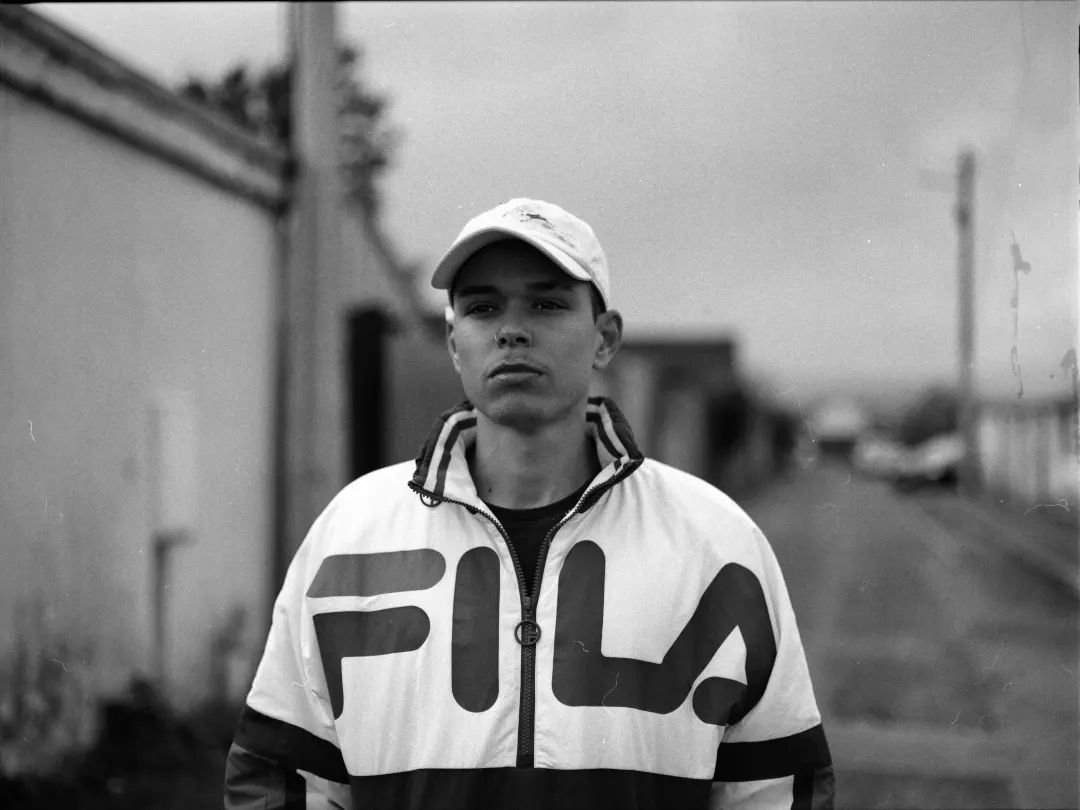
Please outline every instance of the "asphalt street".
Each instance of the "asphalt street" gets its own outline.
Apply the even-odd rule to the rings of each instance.
[[[743,504],[770,539],[783,569],[794,604],[836,765],[838,806],[848,808],[1075,808],[1080,806],[1078,783],[1078,607],[1075,527],[1033,508],[1026,516],[936,490],[901,494],[885,482],[868,480],[840,465],[824,465],[789,476]]]

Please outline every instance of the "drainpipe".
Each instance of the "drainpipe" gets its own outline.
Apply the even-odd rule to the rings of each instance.
[[[167,695],[169,683],[167,670],[168,652],[168,630],[170,571],[170,564],[173,550],[179,545],[190,540],[190,534],[184,531],[162,531],[155,534],[153,540],[153,572],[151,585],[152,589],[153,657],[152,671],[154,679],[162,696]]]
[[[170,570],[173,553],[177,546],[193,541],[197,502],[197,446],[196,413],[190,396],[183,390],[157,393],[150,409],[148,454],[149,458],[148,472],[151,500],[151,573],[152,675],[162,695],[167,696],[169,689],[168,655]]]

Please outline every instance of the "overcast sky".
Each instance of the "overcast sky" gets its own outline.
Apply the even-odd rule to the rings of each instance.
[[[610,259],[615,302],[626,318],[628,334],[732,335],[746,374],[788,397],[859,386],[875,391],[956,378],[956,286],[955,170],[959,149],[970,146],[976,157],[977,373],[983,393],[1015,398],[1020,383],[1009,362],[1015,336],[1026,398],[1068,393],[1073,379],[1058,364],[1077,341],[1078,116],[1077,5],[1073,2],[350,3],[339,5],[339,29],[366,52],[365,74],[392,99],[388,117],[403,137],[385,183],[385,227],[404,257],[431,266],[471,215],[513,196],[533,196],[561,204],[593,224]],[[212,76],[243,60],[259,67],[284,56],[287,38],[285,4],[81,4],[35,6],[124,61],[173,86],[190,73]],[[1010,248],[1014,236],[1031,271],[1020,276],[1018,308],[1011,305],[1017,280]]]

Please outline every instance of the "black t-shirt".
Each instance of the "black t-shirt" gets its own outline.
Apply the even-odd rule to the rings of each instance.
[[[545,537],[552,528],[577,502],[588,486],[588,481],[575,492],[549,505],[526,509],[513,509],[497,506],[484,501],[504,528],[520,562],[526,582],[527,593],[531,593],[541,545]]]

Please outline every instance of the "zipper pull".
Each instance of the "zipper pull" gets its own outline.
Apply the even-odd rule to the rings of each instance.
[[[523,601],[525,612],[527,616],[531,616],[533,608],[533,597],[531,595],[523,597]]]

